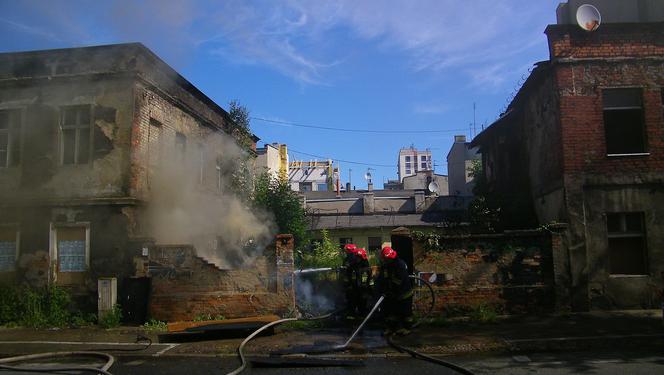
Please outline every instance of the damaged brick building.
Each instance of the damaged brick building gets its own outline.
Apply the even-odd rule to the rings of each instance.
[[[181,153],[184,159],[185,150],[200,148],[200,140],[214,133],[232,134],[238,139],[238,131],[225,111],[143,45],[137,43],[103,46],[0,54],[0,278],[5,282],[65,286],[96,304],[97,278],[102,277],[117,277],[120,291],[126,290],[126,281],[135,276],[149,276],[149,263],[154,260],[154,253],[167,254],[169,249],[157,249],[145,229],[141,214],[150,200],[154,169],[166,152]],[[212,163],[200,163],[200,186],[211,191],[220,190],[221,167]],[[257,138],[250,134],[240,134],[251,141],[245,145],[247,153],[252,154]],[[247,285],[263,284],[254,274],[254,284],[245,280],[244,293],[253,291]],[[176,186],[182,182],[175,179],[171,183]],[[120,301],[127,296],[121,292]]]
[[[658,2],[593,2],[602,14],[602,25],[596,30],[588,33],[569,21],[580,3],[572,0],[558,9],[558,24],[547,26],[546,31],[551,59],[537,64],[502,116],[474,139],[472,145],[479,147],[483,156],[484,171],[491,193],[503,198],[505,221],[517,219],[516,227],[528,222],[535,225],[562,222],[568,224],[567,245],[552,255],[556,285],[566,291],[565,302],[577,310],[616,308],[649,308],[659,304],[657,292],[664,267],[664,120],[664,6]]]

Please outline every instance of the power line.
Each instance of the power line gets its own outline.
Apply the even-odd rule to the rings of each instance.
[[[462,131],[466,129],[433,130],[377,130],[361,129],[341,128],[304,124],[286,121],[268,119],[259,117],[250,117],[251,119],[261,121],[272,123],[284,126],[290,126],[335,131],[361,133],[384,134],[418,134],[441,133],[450,133]]]
[[[291,148],[288,148],[288,150],[298,154],[300,154],[304,155],[321,159],[330,159],[338,162],[342,162],[352,164],[371,166],[382,167],[388,167],[392,168],[397,166],[395,165],[388,165],[382,164],[368,163],[353,161],[339,159],[322,156],[303,152],[295,150]]]

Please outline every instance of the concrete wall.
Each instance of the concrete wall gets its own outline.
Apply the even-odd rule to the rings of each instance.
[[[267,172],[275,179],[279,177],[279,172],[281,164],[280,153],[278,149],[271,145],[265,145],[265,147],[261,149],[256,158],[255,165],[255,171],[256,175]]]
[[[407,177],[403,179],[403,189],[408,190],[416,190],[414,189],[424,190],[428,189],[429,181],[434,182],[438,185],[439,189],[437,192],[438,195],[444,196],[448,195],[448,180],[447,176],[434,174],[432,173],[420,172],[415,175]]]

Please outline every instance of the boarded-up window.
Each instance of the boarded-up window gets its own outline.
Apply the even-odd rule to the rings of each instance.
[[[609,155],[644,153],[646,152],[646,136],[643,112],[642,97],[641,89],[635,88],[629,88],[627,89],[607,89],[603,90],[603,113],[607,153]]]
[[[20,127],[21,115],[20,110],[2,110],[0,113],[0,168],[15,166],[20,163]]]
[[[87,246],[86,239],[86,227],[64,227],[57,229],[57,245],[58,267],[58,272],[85,272],[87,267],[86,250]]]
[[[14,271],[16,262],[17,252],[17,231],[15,227],[11,226],[0,226],[0,272],[9,272]]]
[[[629,213],[607,213],[607,227],[609,259],[610,274],[641,275],[647,274],[646,243],[646,239],[643,212],[631,212]]]
[[[79,105],[77,106],[71,106],[63,107],[61,111],[61,126],[60,124],[61,136],[60,144],[61,150],[61,161],[63,165],[76,164],[85,164],[89,162],[91,149],[91,117],[89,105]]]

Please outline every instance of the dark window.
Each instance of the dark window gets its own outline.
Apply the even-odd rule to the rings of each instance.
[[[303,182],[299,183],[299,188],[301,192],[308,192],[312,191],[312,183],[310,182]]]
[[[368,237],[368,250],[371,251],[377,251],[381,250],[382,241],[382,237]]]
[[[182,133],[178,132],[176,133],[175,142],[175,146],[176,152],[180,158],[181,162],[185,160],[186,145],[186,140],[187,142],[186,136]]]
[[[0,168],[19,165],[20,160],[20,110],[2,110],[0,113]]]
[[[623,154],[646,153],[646,137],[643,113],[642,96],[641,89],[631,89],[607,89],[603,90],[603,114],[605,131],[607,154],[612,155]]]
[[[607,223],[608,244],[609,256],[609,269],[611,274],[642,275],[647,274],[646,253],[646,239],[643,213],[639,212],[633,212],[629,213],[607,213],[606,217]]]
[[[421,156],[421,161],[426,161],[427,159],[428,158],[424,155]]]
[[[91,140],[90,105],[75,106],[63,107],[61,113],[61,162],[66,165],[71,164],[85,164],[89,162],[91,149]]]
[[[353,239],[349,237],[347,238],[341,237],[340,239],[339,237],[339,242],[340,248],[342,248],[343,250],[344,245],[353,243]]]
[[[411,158],[410,156],[405,156],[405,160],[406,162],[410,162]]]
[[[427,164],[428,163],[425,162],[421,163],[421,169],[427,169]]]

